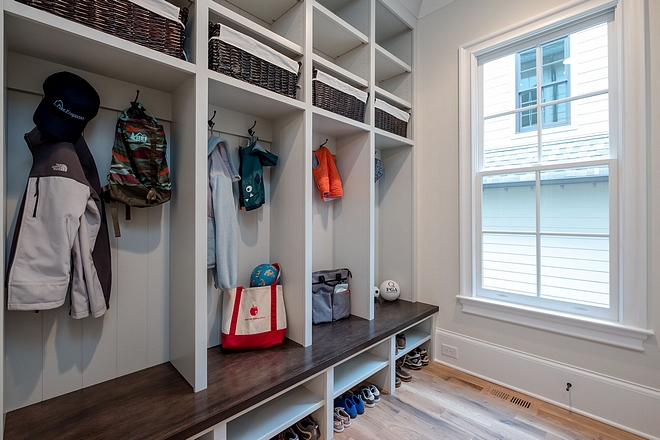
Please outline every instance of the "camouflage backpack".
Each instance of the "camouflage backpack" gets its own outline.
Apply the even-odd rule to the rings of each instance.
[[[167,144],[163,127],[147,110],[141,103],[135,101],[126,109],[122,112],[117,122],[110,169],[107,177],[108,185],[103,188],[104,200],[110,204],[114,227],[115,236],[120,237],[117,207],[117,202],[126,204],[126,219],[130,221],[130,207],[147,207],[154,206],[167,202],[171,196],[171,184],[166,154]]]

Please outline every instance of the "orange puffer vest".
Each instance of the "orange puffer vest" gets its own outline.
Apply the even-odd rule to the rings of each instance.
[[[327,148],[322,146],[318,150],[314,152],[313,175],[323,201],[329,201],[343,197],[343,189],[340,175],[335,163],[336,159]]]

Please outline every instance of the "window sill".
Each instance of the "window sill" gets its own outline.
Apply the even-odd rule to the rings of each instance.
[[[571,315],[501,302],[489,299],[479,298],[457,295],[458,300],[462,303],[462,311],[466,313],[565,335],[641,352],[645,351],[642,343],[650,336],[654,335],[653,331],[606,321]]]

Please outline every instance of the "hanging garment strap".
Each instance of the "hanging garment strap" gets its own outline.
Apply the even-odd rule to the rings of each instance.
[[[156,160],[157,142],[157,127],[152,127],[151,139],[150,158],[150,182],[151,186],[146,198],[148,202],[153,202],[156,198],[156,188],[158,177],[158,168]]]
[[[118,217],[118,211],[117,202],[111,199],[110,204],[110,208],[112,219],[115,237],[121,237],[121,235]]]

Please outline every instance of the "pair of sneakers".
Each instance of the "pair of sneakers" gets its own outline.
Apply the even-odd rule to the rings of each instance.
[[[365,403],[365,406],[370,407],[374,407],[376,403],[380,401],[380,391],[374,384],[368,384],[360,387],[360,395]]]
[[[336,432],[343,432],[345,428],[351,425],[351,418],[349,414],[345,410],[343,407],[334,407],[334,413],[333,430]]]
[[[403,356],[403,360],[402,365],[407,368],[414,370],[420,370],[423,365],[419,354],[415,353],[414,355],[412,351],[411,352]]]
[[[421,361],[422,366],[426,366],[429,365],[430,361],[429,355],[427,350],[423,348],[419,347],[418,347],[408,353],[410,354],[408,355],[415,356],[419,356],[419,360]]]
[[[356,418],[358,414],[363,414],[365,406],[363,401],[360,396],[349,392],[335,399],[334,403],[334,407],[340,407],[344,409],[346,413],[348,413],[351,419]]]
[[[420,370],[423,366],[427,366],[430,363],[427,349],[417,348],[410,351],[403,358],[403,366],[410,369],[416,370]]]
[[[307,416],[299,421],[294,425],[281,432],[271,440],[318,440],[321,438],[320,429],[317,423],[311,416]]]
[[[404,367],[405,356],[396,361],[395,370],[395,374],[397,379],[401,381],[408,382],[412,380],[412,375]],[[396,383],[395,381],[395,386],[397,386]]]
[[[307,416],[299,421],[294,425],[294,429],[297,433],[300,440],[319,440],[321,436],[320,429],[318,424],[311,416]]]
[[[285,430],[281,432],[276,436],[271,439],[272,440],[299,440],[299,437],[292,427],[290,427]]]

